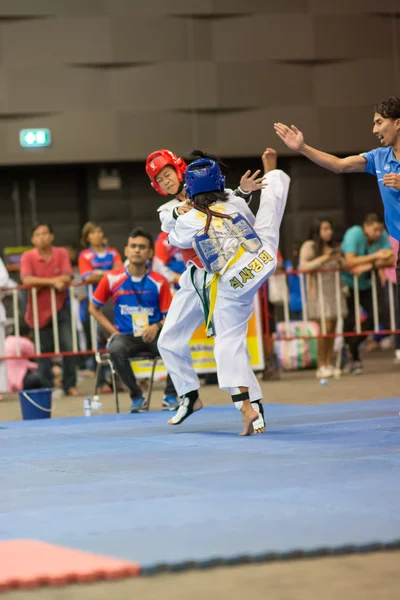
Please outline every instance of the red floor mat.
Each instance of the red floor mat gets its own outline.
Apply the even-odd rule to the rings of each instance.
[[[0,541],[0,591],[22,588],[29,589],[44,586],[62,586],[69,583],[75,583],[90,582],[107,579],[116,579],[137,576],[140,572],[140,565],[138,564],[72,549],[57,546],[43,542],[30,540]]]

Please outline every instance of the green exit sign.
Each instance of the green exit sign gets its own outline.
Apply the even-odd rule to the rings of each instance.
[[[20,145],[24,148],[33,148],[46,147],[51,145],[51,131],[48,129],[24,129],[20,131],[19,140],[20,138]]]

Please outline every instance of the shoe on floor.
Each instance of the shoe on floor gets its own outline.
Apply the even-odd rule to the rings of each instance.
[[[171,395],[167,395],[163,397],[162,405],[162,409],[165,410],[174,411],[178,409],[179,407],[179,402],[177,398],[177,397]]]
[[[140,398],[135,398],[131,400],[130,414],[141,412],[144,412],[146,409],[146,399],[143,397],[138,397]]]
[[[363,365],[361,361],[352,361],[352,362],[347,363],[345,371],[347,374],[356,375],[362,374],[364,370]]]
[[[351,373],[353,375],[357,375],[362,374],[364,370],[363,365],[361,361],[356,361],[353,363],[353,367]]]
[[[325,378],[332,377],[334,373],[333,367],[331,366],[323,366],[319,368],[318,368],[316,372],[316,377],[319,378]]]

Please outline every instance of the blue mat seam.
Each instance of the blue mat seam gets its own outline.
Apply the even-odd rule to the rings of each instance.
[[[229,557],[218,557],[202,560],[192,560],[173,563],[158,563],[154,565],[141,566],[140,574],[144,576],[154,575],[164,573],[180,572],[190,570],[200,570],[220,567],[235,566],[248,564],[265,563],[315,558],[320,558],[336,556],[345,556],[353,554],[364,554],[387,551],[393,551],[400,550],[400,537],[390,542],[375,542],[359,545],[348,545],[332,547],[321,547],[308,550],[296,549],[284,552],[270,552],[241,555],[233,555]]]

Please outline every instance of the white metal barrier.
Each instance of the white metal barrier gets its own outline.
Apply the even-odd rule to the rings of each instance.
[[[51,319],[53,338],[53,345],[54,351],[51,353],[43,353],[41,348],[39,319],[40,307],[38,299],[38,289],[34,287],[30,288],[26,286],[19,286],[12,288],[0,288],[0,292],[2,292],[6,295],[12,295],[12,319],[16,341],[16,356],[12,357],[8,356],[0,357],[0,360],[5,360],[11,358],[21,358],[20,331],[20,325],[21,313],[18,298],[19,290],[24,290],[31,295],[33,322],[33,339],[35,350],[35,354],[30,358],[38,358],[41,356],[71,354],[94,354],[99,351],[98,334],[98,325],[94,317],[88,314],[88,318],[90,323],[90,335],[92,348],[90,351],[79,349],[76,308],[78,301],[75,294],[75,288],[84,285],[83,282],[77,282],[66,288],[70,307],[70,320],[72,339],[72,347],[70,351],[61,351],[60,343],[56,291],[54,287],[50,287]],[[86,285],[89,302],[92,298],[93,294],[93,284]]]
[[[370,335],[371,333],[384,334],[400,333],[397,324],[395,302],[395,285],[391,279],[387,279],[388,291],[388,307],[380,306],[379,301],[378,285],[381,285],[374,269],[371,273],[371,286],[370,290],[372,311],[373,328],[365,331],[362,330],[362,306],[360,300],[359,277],[353,274],[354,310],[355,331],[331,333],[327,333],[326,299],[323,277],[329,274],[333,279],[335,292],[336,318],[338,322],[343,323],[342,299],[346,297],[344,289],[346,285],[342,283],[340,274],[346,271],[335,269],[320,270],[294,270],[275,273],[272,277],[285,278],[285,286],[279,284],[279,289],[282,290],[280,301],[274,303],[282,306],[286,332],[289,333],[290,315],[290,304],[288,276],[299,276],[302,321],[309,324],[310,320],[307,298],[307,277],[315,278],[317,293],[317,302],[319,309],[321,329],[320,337],[331,337],[343,335],[347,337],[358,335]],[[380,329],[380,320],[379,315],[388,308],[389,312],[387,320],[390,324],[390,329]],[[288,336],[283,339],[293,339],[293,336]]]
[[[374,270],[371,274],[371,299],[373,326],[372,330],[362,332],[362,325],[359,283],[358,277],[353,274],[355,331],[330,333],[327,330],[327,322],[326,299],[324,289],[324,278],[329,272],[334,282],[336,317],[339,323],[343,323],[342,299],[343,295],[343,286],[338,269],[331,270],[305,271],[300,270],[277,273],[271,277],[285,278],[286,285],[280,287],[283,291],[280,303],[283,307],[283,315],[286,333],[286,337],[279,339],[294,339],[290,334],[290,302],[287,276],[299,276],[302,320],[307,324],[310,320],[309,308],[307,301],[307,277],[315,277],[317,293],[317,303],[319,308],[321,327],[320,335],[315,337],[326,337],[364,335],[372,333],[400,333],[395,324],[397,324],[393,281],[388,280],[388,302],[390,330],[380,330],[379,313],[383,307],[379,305],[378,280]],[[21,289],[27,290],[31,294],[33,318],[33,327],[35,354],[30,358],[39,358],[43,356],[79,354],[94,354],[99,351],[98,334],[98,325],[94,317],[88,315],[90,326],[91,350],[81,350],[78,341],[75,287],[82,286],[82,282],[76,282],[67,288],[70,307],[70,320],[72,336],[72,347],[70,351],[61,351],[60,344],[56,292],[55,288],[50,288],[51,316],[54,352],[43,354],[40,341],[38,290],[34,287],[30,289],[25,286],[0,290],[12,295],[12,305],[14,329],[17,338],[16,349],[16,357],[0,357],[1,360],[21,357],[21,350],[19,342],[21,317],[18,299],[18,294]],[[86,285],[89,302],[93,295],[93,284]]]

